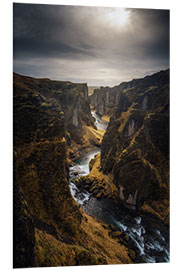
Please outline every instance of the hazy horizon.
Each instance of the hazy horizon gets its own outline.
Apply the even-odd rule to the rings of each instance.
[[[134,79],[142,79],[147,76],[150,76],[156,73],[156,72],[151,72],[153,73],[150,73],[146,75],[143,77],[132,78],[129,80],[124,81],[120,81],[118,84],[114,85],[90,85],[86,82],[85,81],[73,82],[72,80],[68,80],[69,82],[77,84],[81,84],[86,83],[89,88],[91,88],[89,87],[96,89],[94,88],[109,87],[114,87],[120,85],[121,83],[128,82]],[[53,80],[62,81],[64,80],[57,79],[53,79],[49,77],[37,77],[25,74],[18,73],[14,71],[12,72],[15,73],[21,76],[31,77],[37,79],[46,79]],[[157,73],[161,71],[165,71],[166,70],[170,68],[168,68],[166,69],[165,69],[157,71],[158,72]]]

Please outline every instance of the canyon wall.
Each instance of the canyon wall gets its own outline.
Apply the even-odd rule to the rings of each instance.
[[[124,89],[129,89],[133,90],[133,88],[141,87],[144,88],[153,85],[153,86],[157,86],[168,83],[168,77],[167,77],[163,75],[164,71],[157,73],[150,76],[146,76],[145,78],[141,79],[134,79],[128,82],[123,82],[118,85],[111,88],[109,87],[102,87],[99,89],[95,89],[93,94],[89,96],[89,100],[92,106],[98,114],[102,116],[107,114],[111,115],[113,112],[115,108],[119,109],[119,98],[123,99],[124,98],[123,102],[121,102],[121,106],[120,110],[126,110],[127,106],[129,106],[128,101],[125,95],[123,96],[122,94]]]
[[[67,266],[70,265],[89,265],[113,263],[132,263],[129,252],[124,246],[119,244],[109,236],[107,231],[97,222],[83,213],[79,206],[74,200],[71,195],[69,187],[68,149],[73,144],[78,145],[82,140],[82,147],[84,142],[83,126],[94,127],[94,120],[91,115],[88,101],[87,84],[75,84],[68,82],[52,81],[48,79],[37,79],[14,74],[13,83],[13,99],[14,105],[13,118],[13,151],[14,170],[13,189],[13,268],[30,267]]]
[[[35,236],[35,228],[42,229],[54,235],[59,239],[62,239],[61,231],[65,239],[71,238],[78,228],[81,221],[81,214],[70,193],[68,183],[68,169],[66,149],[66,118],[75,126],[73,112],[67,111],[67,116],[63,110],[63,106],[68,106],[69,99],[62,106],[61,104],[64,99],[63,87],[70,92],[70,88],[69,83],[64,83],[52,81],[45,79],[35,79],[14,74],[14,172],[14,185],[18,187],[14,189],[14,207],[15,221],[20,219],[20,213],[23,218],[24,222],[20,223],[15,222],[14,231],[15,229],[14,250],[14,266],[18,267],[22,266],[27,267],[32,266],[34,262],[29,259],[30,253],[25,249],[33,249],[33,245]],[[79,93],[77,89],[77,98],[82,99],[81,94],[84,94],[84,89]],[[33,239],[28,239],[31,245],[22,243],[28,236]],[[17,231],[20,231],[22,235],[26,235],[26,238],[18,237]],[[78,118],[79,123],[83,122],[80,112]],[[68,228],[69,232],[66,232],[64,228]],[[18,250],[19,254],[17,258],[16,254]],[[73,219],[73,227],[71,225]],[[31,231],[28,235],[27,231]]]
[[[168,216],[169,210],[169,69],[146,77],[144,79],[132,80],[131,82],[123,83],[113,89],[107,88],[96,91],[91,98],[92,104],[99,113],[101,100],[108,101],[107,96],[114,96],[114,108],[111,112],[111,119],[107,130],[104,136],[101,147],[101,169],[104,174],[113,173],[113,181],[118,188],[119,198],[128,206],[137,207],[143,210],[154,214],[163,220]],[[104,113],[107,113],[109,109],[109,103],[104,102]],[[95,95],[97,100],[95,104]],[[108,92],[112,93],[107,95]]]

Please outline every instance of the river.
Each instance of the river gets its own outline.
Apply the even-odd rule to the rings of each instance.
[[[131,249],[135,250],[137,256],[133,263],[148,263],[165,262],[169,262],[169,229],[161,222],[156,218],[150,215],[137,211],[132,210],[125,208],[120,202],[119,205],[115,204],[112,200],[104,198],[100,199],[97,199],[85,190],[83,192],[79,190],[76,186],[71,180],[79,177],[84,176],[89,174],[89,162],[96,154],[100,152],[100,148],[96,148],[85,153],[76,161],[74,166],[70,167],[69,180],[70,178],[70,190],[73,197],[79,204],[84,211],[89,215],[94,217],[100,221],[115,226],[119,230],[128,234],[130,240],[127,247]],[[98,129],[106,129],[108,125],[107,121],[102,120],[99,115],[92,111],[92,116],[96,119],[95,123]]]

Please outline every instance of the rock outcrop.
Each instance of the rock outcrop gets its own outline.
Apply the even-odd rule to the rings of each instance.
[[[64,229],[64,237],[71,238],[75,233],[81,221],[81,214],[78,207],[74,202],[71,196],[68,185],[68,170],[66,148],[66,125],[65,118],[67,118],[62,108],[60,91],[58,92],[58,87],[62,87],[64,84],[44,79],[40,80],[26,77],[15,74],[14,77],[14,160],[15,164],[14,169],[14,181],[21,190],[29,212],[31,214],[30,218],[24,218],[23,225],[27,231],[31,219],[39,229],[39,223],[45,228],[50,228],[57,236],[60,240],[62,238],[61,233],[64,227],[69,228],[69,232],[67,234]],[[14,206],[18,203],[17,199],[20,200],[19,205],[22,202],[17,195],[17,189],[14,189]],[[15,260],[15,267],[19,267],[22,264],[23,256],[19,256],[19,261]],[[31,265],[29,260],[23,262],[28,264],[23,266],[33,266],[32,260]],[[15,246],[19,246],[19,239],[15,237]],[[74,226],[70,227],[71,221],[69,220],[74,220]],[[19,230],[19,223],[15,227]],[[59,98],[55,98],[59,92]]]
[[[128,100],[126,95],[122,95],[124,89],[128,90],[126,89],[132,90],[135,88],[140,87],[144,88],[152,85],[157,87],[163,84],[164,84],[168,83],[168,79],[167,76],[162,75],[167,71],[162,71],[160,72],[146,77],[142,79],[133,79],[132,81],[126,82],[122,82],[121,84],[111,88],[109,87],[102,87],[99,89],[95,89],[93,94],[89,96],[89,100],[91,104],[98,114],[102,116],[103,115],[109,114],[109,115],[113,114],[114,110],[114,108],[119,108],[119,102],[120,96],[122,101],[120,110],[125,111],[129,105],[129,100]],[[142,106],[145,108],[148,106],[148,102],[145,96],[145,99]]]
[[[37,79],[14,74],[14,191],[14,265],[15,268],[24,267],[57,266],[116,263],[131,263],[132,261],[125,246],[119,245],[116,241],[112,240],[110,249],[108,245],[112,238],[103,236],[104,230],[98,223],[90,218],[86,217],[72,197],[69,188],[68,173],[68,158],[67,151],[69,146],[75,142],[83,141],[83,125],[89,126],[93,126],[94,120],[91,115],[87,97],[87,86],[84,84],[75,84],[68,82],[53,81],[46,79]],[[102,236],[98,237],[93,236],[95,228],[99,229]]]
[[[17,74],[14,74],[14,89],[15,97],[14,95],[15,113],[15,122],[17,113],[18,114],[17,118],[22,120],[18,123],[17,136],[15,135],[16,144],[21,137],[28,142],[32,140],[32,138],[28,138],[31,134],[24,134],[26,126],[33,124],[31,128],[36,132],[37,140],[51,136],[50,134],[56,137],[56,133],[58,133],[58,129],[64,130],[64,138],[68,147],[68,153],[69,159],[78,157],[77,145],[81,149],[90,142],[86,135],[86,131],[83,127],[90,127],[95,128],[94,123],[94,119],[91,114],[88,98],[88,89],[87,84],[74,84],[70,82],[53,81],[48,79],[38,79],[25,76],[21,76]],[[22,105],[24,113],[27,113],[27,117],[20,116],[21,111],[16,108],[16,96],[21,95],[21,103],[18,102],[17,107]],[[46,135],[42,133],[41,129],[37,125],[42,121],[41,125],[46,126]],[[50,119],[48,115],[50,111],[54,115],[57,111],[58,118]],[[63,119],[64,126],[58,127],[59,123],[56,122],[59,117]],[[40,113],[42,116],[41,120],[36,119],[36,116]],[[31,105],[33,104],[34,108],[33,115]],[[44,117],[42,112],[46,112]],[[97,144],[96,140],[94,144]]]
[[[30,267],[35,264],[34,263],[34,256],[35,236],[35,228],[33,219],[31,213],[30,213],[28,208],[27,203],[24,198],[23,194],[20,190],[18,184],[16,180],[14,180],[14,184],[13,188],[14,192],[13,205],[13,234],[14,238],[13,247],[13,267],[15,268],[19,268]]]
[[[98,114],[101,116],[108,114],[110,114],[112,109],[116,103],[116,88],[102,87],[99,89],[95,89],[93,94],[89,96],[89,100],[91,104],[96,112]]]
[[[110,173],[113,174],[114,182],[118,188],[119,198],[128,206],[137,207],[143,210],[157,215],[160,219],[164,220],[169,211],[169,69],[146,77],[143,79],[133,80],[130,82],[121,84],[112,90],[112,95],[115,94],[114,101],[116,99],[115,108],[112,114],[111,120],[102,142],[101,149],[101,164],[102,172],[106,174]],[[102,95],[99,90],[95,92],[98,97]],[[111,92],[111,89],[107,89],[105,96],[107,98],[107,91]],[[108,102],[105,108],[107,113],[108,107]]]

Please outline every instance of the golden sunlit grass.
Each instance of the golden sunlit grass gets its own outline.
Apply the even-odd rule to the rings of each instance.
[[[118,120],[122,123],[121,124],[118,130],[119,133],[121,133],[124,129],[125,126],[128,121],[130,116],[133,109],[134,103],[129,107],[130,108],[126,111],[121,113],[121,114]]]
[[[164,221],[167,216],[168,216],[169,212],[169,201],[165,199],[164,200],[154,201],[151,202],[151,206],[148,204],[144,204],[141,208],[141,210],[152,214],[156,216],[163,221]],[[167,222],[168,224],[168,219]]]
[[[129,255],[131,251],[127,249],[124,245],[118,243],[119,238],[112,238],[109,234],[109,230],[104,228],[101,223],[98,222],[91,217],[83,213],[84,218],[83,219],[80,228],[82,231],[82,233],[87,236],[80,239],[78,244],[67,244],[64,242],[58,240],[51,235],[45,232],[38,229],[35,230],[35,266],[44,266],[42,265],[51,266],[63,266],[84,265],[107,264],[126,264],[133,263]]]
[[[93,165],[91,170],[88,176],[90,177],[88,178],[96,178],[97,180],[97,184],[101,185],[99,186],[103,185],[104,194],[108,196],[109,197],[116,197],[117,195],[117,188],[113,182],[113,175],[111,174],[103,174],[103,173],[100,169],[100,154],[101,153],[97,154],[93,161]]]
[[[82,133],[83,137],[82,142],[81,144],[73,143],[67,148],[68,154],[68,161],[69,165],[71,163],[71,159],[70,154],[72,153],[74,157],[78,158],[78,153],[76,149],[76,148],[80,149],[84,149],[88,150],[92,149],[92,147],[96,146],[100,146],[101,143],[105,132],[105,130],[98,129],[98,130],[95,129],[91,126],[89,126],[83,125],[82,129]]]
[[[66,141],[64,136],[60,141],[60,143],[65,143]]]
[[[88,243],[97,253],[98,255],[99,250],[101,250],[101,254],[106,258],[108,264],[130,263],[132,263],[132,262],[128,255],[128,251],[126,247],[125,246],[118,243],[118,239],[114,239],[109,236],[108,230],[103,227],[100,223],[96,221],[91,217],[85,214],[87,221],[83,220],[82,225],[81,225],[89,237]]]
[[[107,122],[111,121],[110,120],[110,116],[108,115],[104,115],[100,118],[103,120]]]
[[[94,144],[100,144],[102,140],[103,136],[105,132],[105,130],[97,130],[90,126],[85,126],[83,127],[84,133],[84,139],[91,142],[94,142]]]

